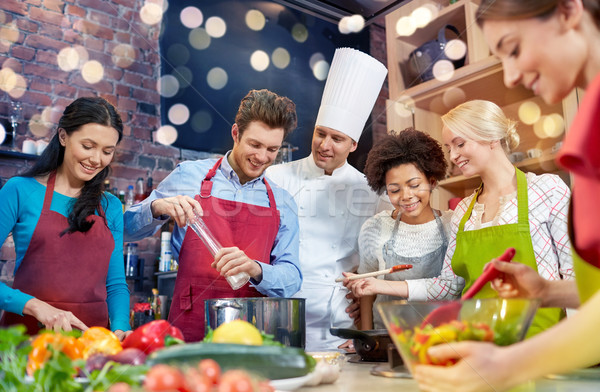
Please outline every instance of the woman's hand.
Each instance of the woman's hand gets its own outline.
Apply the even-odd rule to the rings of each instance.
[[[33,298],[26,303],[23,309],[23,313],[32,316],[45,326],[46,329],[57,331],[62,330],[67,331],[71,331],[73,327],[84,331],[89,328],[71,312],[56,308],[47,303],[36,298]]]
[[[500,297],[505,298],[544,298],[546,294],[548,281],[540,276],[538,272],[526,265],[516,262],[506,263],[495,259],[491,261],[493,265],[501,274],[499,278],[493,280],[491,283],[492,288],[497,291]]]
[[[345,279],[343,283],[345,287],[352,291],[353,295],[359,298],[363,296],[374,295],[379,293],[378,288],[383,280],[379,280],[371,277],[369,278],[357,279],[355,280]],[[348,278],[356,274],[348,272],[343,272],[343,275]]]
[[[119,330],[115,330],[114,333],[119,339],[122,343],[123,341],[123,340],[133,332],[132,330],[127,331]]]
[[[419,390],[430,392],[455,391],[465,392],[486,391],[500,391],[505,389],[513,383],[504,371],[498,371],[500,369],[504,370],[506,367],[503,361],[511,358],[503,355],[504,349],[490,343],[472,342],[459,342],[461,343],[446,344],[435,346],[429,349],[428,354],[440,360],[454,358],[459,360],[455,365],[448,367],[429,365],[416,365],[414,377],[419,385]]]
[[[203,212],[199,202],[192,197],[179,195],[177,196],[153,200],[150,207],[154,218],[164,215],[167,215],[173,218],[179,227],[184,227],[187,223],[188,220],[195,220],[195,212],[202,217]]]

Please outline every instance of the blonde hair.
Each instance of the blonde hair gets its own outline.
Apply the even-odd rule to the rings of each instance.
[[[519,145],[520,139],[516,129],[517,122],[510,119],[506,116],[501,108],[493,102],[482,100],[472,100],[459,105],[441,117],[443,124],[454,133],[466,139],[481,142],[487,142],[500,141],[504,151],[507,155]]]

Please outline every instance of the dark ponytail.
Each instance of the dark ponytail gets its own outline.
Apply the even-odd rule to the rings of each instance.
[[[122,120],[115,107],[101,97],[84,97],[74,101],[65,109],[57,127],[64,129],[68,135],[78,131],[83,125],[93,123],[112,127],[119,133],[118,142],[122,140],[123,130]],[[106,219],[101,204],[104,180],[110,175],[110,166],[107,166],[89,181],[87,181],[73,204],[71,212],[68,218],[69,226],[61,234],[76,232],[86,232],[92,227],[93,222],[87,220],[88,216],[95,214],[97,209],[106,223]],[[59,143],[58,130],[55,134],[42,154],[36,162],[34,166],[23,175],[29,177],[34,177],[47,175],[58,168],[63,163],[65,148]]]

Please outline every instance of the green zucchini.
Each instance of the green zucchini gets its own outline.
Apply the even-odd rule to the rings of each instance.
[[[314,368],[316,363],[313,357],[307,354],[302,348],[270,346],[253,346],[233,344],[203,343],[190,343],[172,346],[153,352],[147,359],[147,364],[152,365],[162,363],[178,367],[195,366],[203,359],[209,358],[215,360],[224,372],[230,369],[243,369],[258,376],[273,380],[280,379],[300,377],[310,373]]]

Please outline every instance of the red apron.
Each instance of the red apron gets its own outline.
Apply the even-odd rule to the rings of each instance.
[[[186,342],[200,341],[205,336],[205,315],[204,300],[218,298],[241,298],[262,296],[257,290],[248,284],[237,290],[233,290],[222,276],[210,265],[215,260],[205,245],[192,229],[188,227],[179,254],[179,266],[168,321],[182,330]],[[270,206],[265,207],[217,198],[211,195],[212,179],[219,168],[223,157],[215,163],[202,182],[200,194],[194,197],[200,202],[204,213],[203,220],[223,247],[237,246],[251,259],[270,264],[270,256],[279,228],[279,215],[271,188],[263,176],[263,181],[266,187]]]
[[[42,211],[25,255],[16,273],[12,287],[43,301],[57,308],[70,311],[86,325],[108,327],[109,321],[107,303],[106,281],[110,259],[115,246],[112,233],[100,216],[94,214],[86,219],[96,222],[86,233],[78,232],[59,234],[69,226],[67,218],[59,213],[50,210],[54,189],[56,171],[52,172],[48,179]],[[5,312],[0,325],[26,324],[29,334],[36,334],[41,326],[34,317]]]

